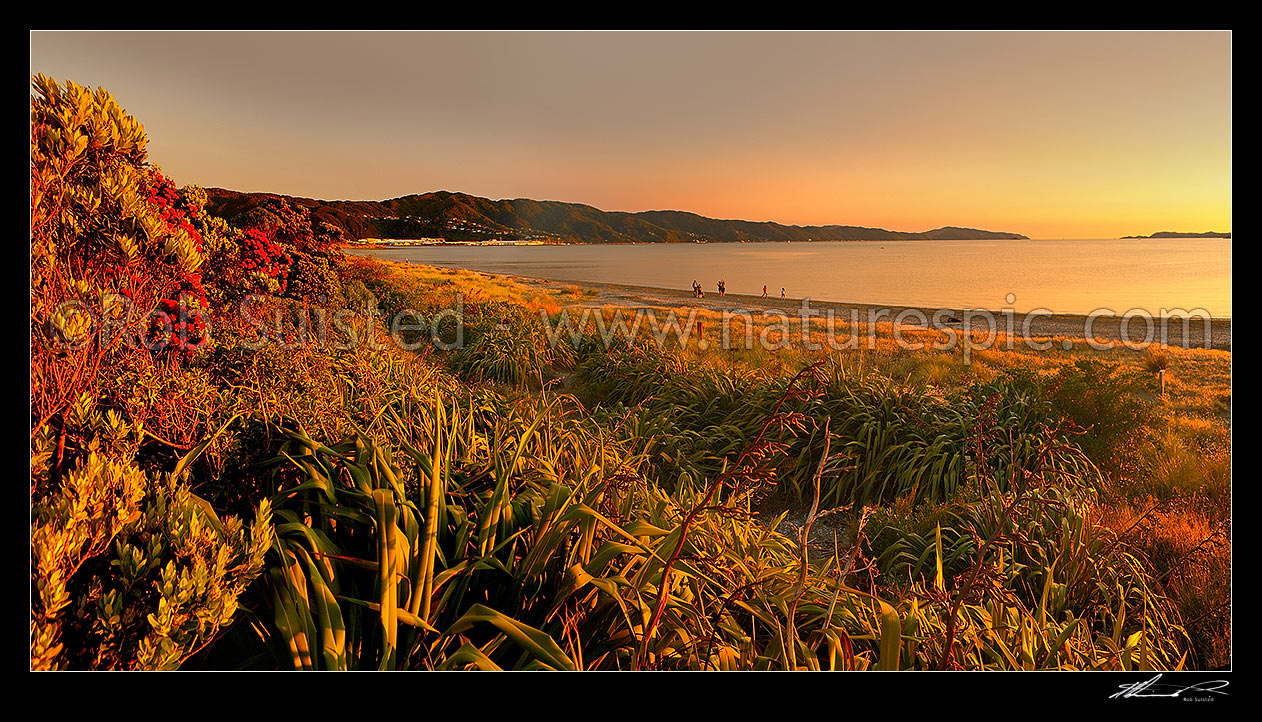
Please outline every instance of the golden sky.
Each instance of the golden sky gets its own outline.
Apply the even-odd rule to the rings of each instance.
[[[328,199],[382,199],[442,189],[493,197],[582,202],[607,210],[681,209],[715,217],[807,224],[836,223],[915,231],[950,225],[1019,232],[1036,238],[1099,238],[1157,232],[1231,229],[1231,34],[1226,32],[1115,32],[331,33],[196,33],[32,32],[30,72],[107,88],[148,129],[151,158],[178,182]]]

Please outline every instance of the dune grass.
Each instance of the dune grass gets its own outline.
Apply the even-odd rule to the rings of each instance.
[[[1215,666],[1228,662],[1230,578],[1230,405],[1231,355],[1228,351],[1170,348],[1136,351],[1121,347],[1101,352],[1080,339],[1054,339],[1049,350],[1006,349],[1002,338],[991,349],[972,349],[968,361],[959,352],[907,351],[894,343],[891,327],[877,325],[871,349],[865,338],[859,348],[822,352],[806,350],[800,343],[772,351],[761,348],[725,350],[719,347],[723,319],[720,313],[706,310],[696,315],[703,328],[683,341],[667,340],[668,353],[615,363],[616,353],[579,367],[580,395],[589,403],[606,403],[613,388],[625,403],[641,403],[671,378],[692,372],[724,379],[775,379],[822,358],[858,379],[885,378],[894,388],[919,389],[930,398],[943,398],[998,382],[1013,372],[1030,372],[1046,382],[1081,362],[1098,363],[1130,378],[1124,394],[1142,407],[1145,419],[1107,444],[1119,458],[1096,458],[1101,476],[1092,518],[1136,551],[1181,609],[1193,641],[1192,650],[1197,666]],[[725,393],[747,401],[749,390],[735,385],[725,392],[712,380],[688,393],[708,400],[705,412],[716,428],[732,429],[713,405]],[[549,299],[524,300],[526,309],[554,313],[554,304],[564,307],[575,294],[572,288]],[[785,474],[784,486],[801,495],[804,472]],[[904,337],[933,341],[931,331],[903,330]],[[1102,431],[1088,419],[1077,418],[1089,437]],[[751,333],[759,339],[765,319],[754,315]],[[696,434],[698,429],[681,428],[677,419],[669,435]],[[740,319],[732,323],[731,336],[739,340],[745,331]],[[1165,395],[1160,394],[1155,371],[1165,369]],[[519,299],[530,299],[537,291],[523,287],[514,290]],[[688,308],[654,308],[684,317]],[[840,492],[829,500],[830,504],[854,500]],[[801,327],[791,327],[789,337],[800,340]],[[951,503],[931,495],[922,503]],[[602,384],[592,369],[607,375]],[[1180,560],[1177,573],[1166,568]],[[893,500],[911,498],[893,492]],[[910,469],[921,462],[907,461]]]
[[[1078,431],[1055,432],[1056,408],[1028,404],[1006,371],[1031,367],[1042,380],[1094,355],[1065,353],[1035,365],[995,351],[967,363],[951,355],[905,354],[889,346],[830,354],[811,373],[808,394],[793,391],[788,370],[814,360],[811,353],[702,350],[694,339],[663,349],[633,343],[606,351],[589,336],[570,353],[547,359],[511,343],[504,347],[526,373],[486,357],[447,356],[453,371],[473,387],[448,386],[455,399],[408,391],[381,408],[343,447],[325,446],[297,428],[286,433],[308,451],[276,457],[277,474],[297,463],[299,487],[331,483],[341,458],[359,459],[363,515],[395,513],[401,541],[378,546],[379,566],[397,543],[411,563],[384,597],[382,582],[356,581],[359,596],[337,608],[361,616],[358,629],[391,627],[395,636],[337,636],[340,622],[308,609],[303,642],[288,636],[276,663],[309,666],[628,668],[1083,668],[1208,666],[1220,659],[1225,647],[1205,630],[1222,621],[1202,592],[1192,592],[1190,570],[1175,578],[1158,567],[1210,528],[1195,506],[1175,511],[1183,532],[1138,544],[1131,506],[1141,479],[1174,498],[1223,488],[1181,439],[1219,438],[1222,421],[1155,408],[1166,430],[1167,461],[1133,478],[1083,455],[1073,440]],[[809,499],[817,477],[823,507],[852,505],[854,541],[808,563],[808,548],[775,532],[756,510],[772,494]],[[463,607],[456,592],[425,596],[423,581],[435,564],[407,550],[430,548],[419,521],[436,502],[449,516],[427,532],[446,572],[435,580],[436,590],[478,588],[486,605]],[[364,565],[312,567],[305,561],[271,602],[304,598]],[[565,298],[542,299],[506,280],[480,292],[524,326],[528,320],[509,308],[548,312]],[[753,448],[761,460],[713,513],[694,515],[709,479],[722,478]],[[580,542],[550,575],[523,577],[501,592],[488,592],[486,575],[499,567],[506,583],[575,532]],[[995,600],[1025,596],[1027,606],[1008,607],[1019,629],[1032,624],[1040,644],[977,627],[996,613]],[[675,557],[682,536],[693,563],[670,569],[670,596],[659,595],[661,564]],[[448,287],[413,286],[406,267],[399,288],[412,290],[411,302],[438,303]],[[583,597],[577,609],[541,608],[519,596],[526,587],[542,599]],[[335,639],[336,655],[294,654],[316,638]],[[552,396],[550,374],[563,373],[577,396]],[[1194,570],[1223,582],[1222,553]],[[1036,518],[1048,537],[1006,536]],[[555,494],[581,498],[594,516],[567,509]],[[314,550],[331,558],[372,559],[372,546],[353,553]],[[1121,586],[1125,597],[1096,600],[1090,591]],[[1017,559],[1026,559],[1036,576],[1013,575]],[[1029,428],[1029,442],[995,431]],[[435,466],[443,476],[441,501],[433,497]],[[610,578],[604,552],[624,566]],[[771,420],[777,431],[773,444],[760,435]],[[321,467],[299,459],[331,452]],[[374,488],[395,489],[370,506]],[[1011,481],[1038,472],[1035,487]],[[1073,610],[1090,607],[1096,618],[1078,618]],[[1215,548],[1202,543],[1195,553],[1213,556]]]

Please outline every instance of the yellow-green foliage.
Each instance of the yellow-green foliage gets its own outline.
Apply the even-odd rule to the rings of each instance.
[[[222,521],[191,492],[180,468],[173,474],[145,473],[124,449],[134,443],[136,430],[115,413],[100,414],[85,396],[74,407],[75,424],[97,431],[76,463],[51,490],[33,500],[31,534],[33,599],[31,666],[37,669],[172,669],[205,644],[235,615],[238,597],[261,570],[271,534],[270,506],[263,500],[248,531],[235,516]],[[37,438],[32,461],[32,478],[44,481],[54,450],[47,445],[50,436],[44,432]]]
[[[142,256],[170,259],[178,273],[192,273],[203,261],[194,238],[162,221],[158,210],[145,199],[147,140],[143,126],[125,112],[103,88],[94,92],[69,81],[63,86],[43,76],[36,76],[33,84],[37,94],[32,103],[32,267],[34,288],[55,294],[43,302],[64,301],[70,290],[100,293],[112,285],[105,259],[123,265]]]

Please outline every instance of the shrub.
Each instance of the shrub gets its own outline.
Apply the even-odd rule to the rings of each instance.
[[[176,195],[170,182],[147,163],[145,130],[102,89],[93,92],[74,83],[59,84],[41,75],[33,79],[31,130],[31,224],[32,411],[36,427],[62,413],[82,392],[94,393],[102,379],[102,368],[121,364],[152,365],[141,345],[127,342],[141,337],[148,310],[201,282],[198,274],[203,261],[201,237],[190,221],[191,208]],[[160,351],[173,347],[168,336],[151,346]],[[117,321],[114,333],[102,333],[106,320]]]
[[[1112,364],[1084,359],[1061,368],[1056,375],[1044,381],[1044,392],[1052,404],[1053,410],[1086,432],[1076,439],[1078,444],[1089,457],[1098,464],[1114,466],[1124,461],[1123,456],[1132,450],[1153,418],[1149,407],[1136,393],[1146,389],[1146,379]]]
[[[341,281],[334,267],[334,261],[326,257],[309,254],[296,254],[293,258],[289,272],[288,295],[335,309],[341,308],[346,303]]]
[[[241,268],[252,282],[252,290],[268,293],[284,293],[287,289],[289,270],[291,257],[263,231],[257,228],[248,228],[244,230],[241,246]]]
[[[260,503],[249,531],[234,516],[221,521],[206,504],[192,494],[180,469],[173,474],[145,474],[132,458],[140,431],[113,412],[101,414],[86,396],[74,405],[70,421],[80,428],[79,438],[90,437],[85,452],[59,483],[33,500],[31,529],[32,567],[31,667],[37,669],[173,669],[207,643],[233,618],[240,594],[261,571],[271,535],[269,502]],[[32,477],[46,482],[54,450],[46,427],[37,437],[32,458]]]
[[[1095,463],[1114,470],[1132,463],[1136,446],[1145,439],[1155,419],[1151,407],[1139,394],[1147,390],[1148,380],[1139,373],[1112,364],[1081,358],[1074,363],[1060,367],[1054,374],[1045,375],[1023,368],[1007,369],[996,383],[980,387],[985,393],[998,388],[1008,389],[1013,398],[1024,398],[1030,421],[1039,420],[1056,425],[1072,436],[1074,442]]]

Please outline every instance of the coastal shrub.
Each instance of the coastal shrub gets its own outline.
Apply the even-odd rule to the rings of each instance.
[[[452,352],[448,362],[451,368],[472,382],[491,381],[523,388],[529,383],[538,388],[553,377],[556,370],[570,367],[573,362],[573,348],[564,343],[549,344],[537,315],[520,306],[503,302],[466,303],[462,314],[464,345]]]
[[[338,244],[344,240],[344,232],[322,221],[313,225],[309,209],[280,198],[269,198],[265,203],[225,218],[217,218],[208,213],[204,231],[216,236],[208,262],[214,282],[222,287],[226,299],[237,300],[248,294],[266,294],[293,298],[328,309],[330,313],[342,308],[345,302],[341,279],[335,269],[343,258]],[[206,193],[192,186],[184,192],[206,205]]]
[[[1026,368],[1008,368],[993,382],[975,385],[971,393],[979,404],[983,398],[999,393],[1001,400],[1000,414],[1006,426],[1025,428],[1040,425],[1055,429],[1083,451],[1091,461],[1109,470],[1133,467],[1137,460],[1137,450],[1148,438],[1156,420],[1151,406],[1141,395],[1148,390],[1148,380],[1142,375],[1114,364],[1088,359],[1080,359],[1071,364],[1062,365],[1048,375]]]
[[[33,499],[31,517],[31,582],[33,591],[31,625],[31,666],[35,669],[173,669],[213,639],[233,619],[238,598],[263,568],[263,556],[270,543],[271,527],[268,501],[260,503],[248,530],[235,516],[222,520],[191,492],[181,468],[174,473],[145,473],[133,459],[141,431],[115,412],[101,413],[86,395],[73,405],[69,420],[88,447],[58,483],[48,482],[49,464],[55,453],[49,428],[40,428],[32,447],[32,476],[48,489]]]
[[[148,338],[150,313],[162,302],[197,296],[203,259],[202,239],[192,223],[194,210],[173,189],[173,184],[148,164],[144,128],[123,110],[103,88],[94,91],[70,82],[63,85],[38,74],[32,80],[31,127],[31,224],[32,414],[36,428],[62,414],[83,392],[93,393],[112,370],[128,363],[140,368],[152,365],[151,354],[187,351],[169,324],[160,323],[154,338]],[[175,323],[191,322],[182,310]]]
[[[336,261],[327,257],[310,254],[297,254],[293,259],[289,273],[288,294],[325,308],[331,312],[345,307],[346,303],[340,279],[335,269]]]
[[[257,278],[251,276],[251,272],[243,261],[244,232],[205,210],[206,192],[197,186],[185,186],[181,191],[191,202],[204,210],[194,220],[202,237],[206,254],[206,261],[203,267],[203,277],[208,297],[216,308],[230,308],[245,295],[261,291]]]
[[[573,589],[576,560],[590,558],[595,546],[561,548],[579,529],[596,530],[593,518],[575,512],[599,508],[617,511],[602,499],[603,475],[619,466],[616,448],[583,428],[580,418],[560,400],[523,399],[519,407],[484,393],[462,401],[436,394],[429,398],[408,397],[393,402],[370,431],[359,429],[345,441],[327,447],[292,425],[286,428],[287,443],[269,466],[275,475],[282,532],[272,550],[268,581],[260,591],[275,621],[268,625],[281,667],[335,669],[439,667],[444,668],[573,668],[575,664],[548,635],[568,624],[558,605]],[[594,618],[617,621],[617,607],[608,607]],[[377,572],[355,562],[368,559]],[[248,636],[227,643],[250,644]]]
[[[292,259],[288,253],[263,231],[257,228],[250,227],[243,230],[241,249],[241,268],[254,282],[254,290],[269,293],[284,294],[287,290]]]
[[[885,584],[897,588],[933,577],[939,533],[941,534],[944,573],[954,577],[967,569],[977,549],[977,542],[968,534],[975,508],[971,502],[960,499],[939,503],[914,504],[914,497],[909,495],[872,509],[867,527],[870,531],[864,540]]]
[[[1115,365],[1083,358],[1060,368],[1056,374],[1044,380],[1043,389],[1055,412],[1072,422],[1085,432],[1077,439],[1077,443],[1090,458],[1100,464],[1115,465],[1124,461],[1124,456],[1133,451],[1152,419],[1150,407],[1138,396],[1139,392],[1148,390],[1150,380]]]
[[[947,399],[923,386],[903,386],[877,373],[866,373],[839,362],[821,366],[808,381],[813,393],[806,399],[792,401],[790,408],[806,417],[801,430],[785,430],[793,439],[775,469],[781,493],[800,500],[807,497],[817,455],[822,450],[825,421],[829,421],[833,452],[840,455],[825,477],[821,500],[827,507],[856,502],[874,504],[911,494],[916,501],[948,501],[964,488],[995,479],[1003,486],[1036,460],[1036,454],[1056,438],[1066,443],[1047,452],[1051,462],[1068,473],[1093,477],[1094,470],[1059,429],[1053,407],[1022,379],[1007,378],[973,386]],[[606,353],[588,353],[577,369],[578,393],[593,404],[635,404],[654,429],[662,461],[694,475],[715,472],[726,455],[756,434],[759,416],[768,413],[783,392],[787,377],[741,368],[703,366],[687,360],[680,353],[645,344],[616,344]]]
[[[908,499],[875,509],[869,518],[867,544],[888,592],[915,593],[918,587],[958,599],[965,610],[972,602],[989,608],[1003,595],[1038,617],[1041,630],[1061,628],[1064,635],[1086,630],[1101,657],[1088,668],[1111,668],[1111,662],[1157,668],[1176,668],[1183,664],[1188,640],[1179,603],[1167,595],[1160,578],[1149,570],[1147,561],[1120,542],[1111,529],[1099,523],[1095,491],[1078,481],[1056,474],[1027,477],[1035,483],[1005,493],[998,490],[945,504],[911,505]],[[1038,652],[1023,641],[1019,646],[998,648],[1012,668],[1037,669],[1068,650],[1051,647]]]
[[[575,379],[580,383],[582,396],[592,404],[612,404],[637,405],[663,390],[671,379],[692,371],[696,368],[679,354],[668,352],[648,342],[629,343],[624,340],[616,340],[605,349],[595,335],[582,336],[577,352],[578,362]]]

